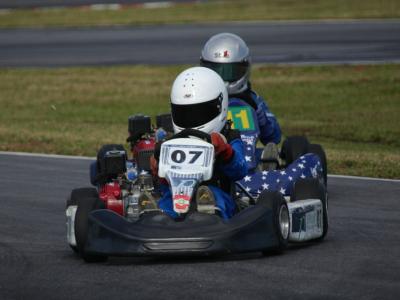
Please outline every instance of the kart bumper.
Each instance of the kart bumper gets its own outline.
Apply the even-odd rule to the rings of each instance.
[[[161,213],[144,215],[139,221],[133,223],[128,221],[119,215],[109,210],[97,210],[90,213],[89,220],[89,230],[87,242],[85,246],[85,253],[117,256],[176,255],[203,255],[222,253],[236,253],[267,250],[278,246],[278,239],[272,223],[272,212],[269,208],[262,205],[257,205],[240,212],[227,222],[216,216],[198,213],[194,213],[188,216],[182,221],[176,221]]]

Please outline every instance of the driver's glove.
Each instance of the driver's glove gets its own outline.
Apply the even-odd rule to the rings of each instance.
[[[216,157],[222,159],[223,162],[229,162],[231,159],[233,155],[233,150],[231,146],[227,141],[225,137],[220,133],[213,132],[211,135],[212,144],[214,145]]]

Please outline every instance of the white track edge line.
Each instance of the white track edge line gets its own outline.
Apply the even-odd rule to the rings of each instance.
[[[400,183],[400,180],[398,179],[390,179],[382,178],[364,177],[360,176],[342,175],[328,174],[328,177],[333,178],[352,179],[362,180],[371,181],[376,181],[391,182],[395,182]]]
[[[52,154],[36,153],[16,152],[14,152],[0,151],[0,155],[20,156],[35,157],[51,158],[66,159],[88,160],[92,160],[97,158],[94,157],[80,156],[64,155]]]
[[[0,151],[0,155],[20,156],[35,157],[51,158],[62,159],[69,159],[88,160],[92,160],[96,159],[95,157],[79,156],[66,155],[50,154],[34,153],[18,152],[14,152]],[[367,177],[355,176],[345,175],[341,175],[329,174],[328,177],[333,178],[353,179],[362,180],[375,181],[396,182],[400,182],[400,180],[398,179],[391,179],[379,178]]]

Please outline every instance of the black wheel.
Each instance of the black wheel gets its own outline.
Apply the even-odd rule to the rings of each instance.
[[[96,209],[104,208],[104,205],[98,197],[87,197],[78,199],[78,207],[76,212],[75,221],[75,235],[77,244],[77,248],[79,253],[83,259],[87,262],[102,262],[107,260],[107,256],[100,255],[96,255],[85,253],[84,247],[86,243],[87,239],[89,226],[88,221],[88,217],[90,212]]]
[[[73,205],[78,205],[78,199],[87,198],[98,197],[98,193],[96,189],[97,188],[89,187],[84,187],[86,188],[81,188],[73,189],[69,198],[67,199],[66,203],[66,207]]]
[[[291,136],[287,138],[286,139],[282,145],[280,156],[286,162],[286,166],[290,164],[298,158],[307,153],[309,149],[309,142],[307,138],[303,136]]]
[[[309,147],[308,152],[316,154],[320,158],[323,170],[324,182],[326,188],[327,186],[327,160],[325,152],[321,145],[317,144],[310,144]]]
[[[287,248],[289,236],[290,226],[290,219],[288,207],[283,195],[278,192],[265,191],[260,194],[256,205],[265,205],[272,209],[273,215],[273,229],[275,232],[278,242],[277,246],[263,251],[264,255],[276,254],[280,254]]]
[[[85,198],[98,197],[98,193],[96,189],[91,187],[86,187],[88,188],[81,188],[73,189],[69,198],[67,199],[66,204],[66,209],[70,206],[77,206],[78,204],[78,199]],[[76,253],[78,253],[78,249],[76,246],[70,245],[69,245],[72,250]]]
[[[291,203],[299,200],[312,199],[320,199],[322,203],[323,211],[323,232],[322,236],[314,240],[320,241],[324,239],[328,231],[328,195],[325,186],[317,179],[311,178],[306,179],[301,179],[297,180],[294,186],[294,191],[292,196]]]

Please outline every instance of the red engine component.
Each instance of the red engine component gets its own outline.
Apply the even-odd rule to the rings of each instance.
[[[109,209],[121,215],[122,216],[124,216],[124,209],[123,200],[121,199],[122,195],[120,186],[119,184],[115,182],[104,184],[101,188],[99,196],[101,200],[105,203],[107,209]]]
[[[132,149],[133,157],[137,165],[140,170],[145,170],[149,171],[150,169],[150,156],[153,155],[155,146],[155,139],[154,137],[150,137],[145,139],[141,139],[137,141],[133,144]]]
[[[155,139],[154,137],[150,137],[146,139],[141,139],[139,140],[133,145],[132,150],[133,155],[136,160],[137,158],[139,153],[143,151],[154,151],[155,145]]]

